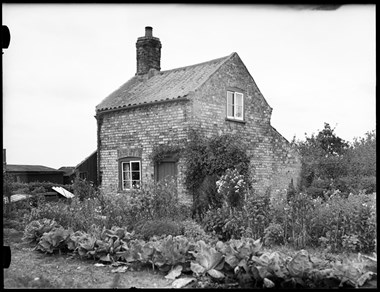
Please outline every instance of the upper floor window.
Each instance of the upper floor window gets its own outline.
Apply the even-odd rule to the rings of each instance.
[[[138,189],[141,185],[141,160],[139,160],[135,158],[124,158],[120,160],[119,165],[120,188],[122,190]]]
[[[231,91],[227,91],[227,118],[231,119],[242,120],[244,119],[244,97],[242,93],[238,92]]]

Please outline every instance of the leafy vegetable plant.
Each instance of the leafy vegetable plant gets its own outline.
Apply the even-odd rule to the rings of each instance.
[[[200,240],[197,244],[195,251],[191,252],[195,257],[195,263],[193,260],[191,263],[191,270],[198,276],[202,275],[206,273],[212,277],[217,279],[221,279],[225,276],[222,271],[224,264],[224,257],[222,253],[218,251],[214,248],[207,245],[204,241]]]
[[[71,228],[67,230],[62,227],[57,227],[59,228],[55,228],[48,232],[45,232],[40,239],[35,249],[44,252],[48,253],[52,253],[55,251],[60,251],[63,249],[67,248],[66,240],[68,239],[73,232]]]
[[[30,243],[38,243],[38,242],[45,232],[50,232],[53,228],[57,228],[61,226],[59,225],[58,225],[56,221],[49,219],[44,218],[39,220],[35,220],[31,222],[25,227],[24,234],[22,240],[27,242]]]

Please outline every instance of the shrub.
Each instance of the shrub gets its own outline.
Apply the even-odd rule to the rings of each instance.
[[[17,193],[27,194],[31,193],[30,192],[29,184],[25,183],[18,182],[14,182],[12,179],[12,183],[11,181],[13,191]]]
[[[253,192],[248,193],[248,194],[243,207],[244,220],[242,224],[246,225],[251,231],[253,238],[260,238],[264,236],[264,231],[271,221],[273,217],[273,214],[271,209],[270,200],[270,195],[269,193],[262,195],[256,194]]]
[[[74,195],[80,199],[82,201],[85,199],[94,197],[97,190],[96,189],[91,182],[89,182],[86,180],[79,178],[79,176],[77,176],[74,180],[74,182],[72,186],[73,188]]]
[[[218,193],[216,183],[218,178],[215,174],[213,175],[206,175],[203,181],[197,191],[194,198],[193,207],[193,218],[198,218],[201,222],[203,214],[209,209],[212,208],[218,208],[222,206],[223,201],[223,197]]]
[[[220,208],[208,210],[204,216],[203,220],[203,224],[205,231],[215,234],[220,238],[218,239],[225,241],[234,238],[236,239],[241,237],[244,233],[247,227],[246,217],[244,211],[236,209],[232,209],[225,204]]]
[[[130,232],[138,225],[149,220],[169,219],[173,221],[180,221],[190,217],[190,208],[180,204],[177,194],[177,189],[174,180],[166,180],[156,183],[150,182],[144,183],[141,189],[133,190],[126,194],[112,195],[104,195],[99,191],[96,198],[98,206],[95,216],[99,217],[104,216],[103,224],[108,228],[112,226],[127,226]]]
[[[288,201],[285,200],[285,194],[279,194],[272,197],[270,205],[271,219],[272,224],[280,224],[284,231],[284,236],[287,241],[293,243],[294,247],[319,246],[322,244],[334,252],[338,252],[344,250],[351,251],[354,249],[361,252],[371,252],[375,249],[376,222],[375,224],[376,212],[376,206],[375,194],[368,195],[363,192],[358,194],[353,194],[347,195],[339,191],[330,190],[324,193],[324,198],[318,197],[314,199],[307,193],[298,193]]]
[[[33,220],[37,220],[43,218],[54,220],[66,229],[70,227],[76,230],[87,230],[94,224],[101,225],[101,226],[105,225],[98,212],[99,208],[99,201],[95,198],[94,198],[81,201],[75,197],[69,201],[47,202],[43,204],[39,204],[37,208],[33,208],[30,214],[25,220],[29,222]]]
[[[211,241],[212,240],[212,236],[207,233],[206,232],[202,227],[200,224],[193,220],[189,219],[187,219],[181,223],[182,225],[183,231],[183,235],[187,238],[192,240],[196,242],[199,240],[202,240],[206,242],[206,243]]]
[[[40,193],[36,194],[33,194],[28,200],[30,205],[34,207],[36,207],[40,205],[42,205],[46,203],[46,199],[44,194]]]
[[[134,221],[130,223],[136,223],[142,220],[153,220],[166,218],[179,221],[189,216],[188,212],[183,213],[186,208],[180,204],[178,196],[176,184],[173,179],[167,179],[156,183],[152,182],[148,182],[143,185],[141,189],[131,191],[127,196],[126,200],[120,199],[125,201],[123,207],[129,208],[130,216],[129,220]],[[128,206],[125,205],[126,202]]]
[[[351,249],[349,242],[354,242],[354,237],[360,241],[357,244],[361,252],[371,252],[375,249],[376,226],[375,222],[376,214],[376,202],[375,195],[369,195],[362,193],[355,195],[351,193],[348,197],[342,196],[337,192],[324,203],[317,204],[314,210],[313,215],[314,219],[311,224],[313,232],[311,237],[327,237],[330,243],[333,251],[339,251],[346,248]]]
[[[149,240],[151,237],[156,236],[170,235],[174,236],[181,235],[183,234],[183,230],[182,225],[177,223],[173,221],[165,220],[151,220],[146,222],[142,225],[140,229],[139,229],[135,231],[140,234],[143,238],[145,240]]]
[[[154,220],[169,219],[173,221],[180,221],[191,217],[189,207],[180,204],[177,195],[175,183],[173,180],[156,183],[146,183],[140,190],[135,190],[128,194],[122,194],[114,196],[105,195],[98,190],[90,191],[91,197],[82,196],[82,200],[77,196],[69,200],[54,202],[48,202],[36,205],[28,216],[24,216],[27,223],[44,218],[55,220],[66,229],[70,227],[76,230],[82,230],[87,231],[94,225],[96,226],[110,228],[113,226],[127,226],[130,232],[140,223],[149,220]]]
[[[48,191],[44,188],[46,187],[40,186],[39,186],[35,188],[31,191],[31,194],[35,195],[36,194],[40,193],[44,193]]]
[[[220,197],[227,201],[228,205],[232,207],[241,207],[247,191],[247,185],[244,179],[244,176],[240,174],[236,169],[227,169],[221,177],[216,183],[218,188],[217,190]]]
[[[349,252],[355,252],[360,250],[360,241],[357,235],[343,235],[342,238],[342,245],[343,249]]]
[[[52,187],[54,186],[58,186],[62,187],[71,192],[73,192],[73,189],[71,184],[67,185],[54,183],[50,182],[32,182],[28,183],[16,182],[12,182],[12,187],[15,192],[20,193],[24,193],[28,194],[33,192],[34,191],[39,188],[40,188],[41,191],[43,187],[44,188],[44,192],[48,192],[52,191]]]
[[[359,185],[358,186],[359,190],[363,191],[367,194],[371,194],[375,192],[376,192],[376,176],[370,176],[366,177],[361,177],[359,181]]]
[[[225,172],[216,183],[218,196],[223,203],[219,208],[214,208],[207,211],[203,219],[205,230],[216,233],[222,240],[228,240],[231,238],[239,238],[247,232],[253,236],[256,230],[253,230],[253,225],[258,223],[257,220],[259,217],[252,202],[253,193],[249,194],[248,191],[248,184],[247,184],[244,176],[239,173],[237,169],[227,169]]]
[[[331,180],[329,179],[321,179],[320,178],[313,180],[313,181],[310,186],[306,190],[307,194],[313,198],[317,198],[319,197],[324,198],[324,193],[329,190],[331,189]]]
[[[267,245],[280,244],[284,243],[284,231],[283,227],[280,224],[272,223],[264,230],[264,243]]]
[[[203,206],[201,201],[212,201],[212,199],[206,200],[200,195],[207,194],[205,186],[202,184],[207,176],[215,175],[220,177],[228,168],[235,168],[247,179],[249,176],[249,164],[250,160],[242,143],[239,135],[234,135],[228,134],[217,136],[210,138],[205,137],[202,133],[196,130],[192,130],[189,135],[189,139],[182,153],[186,164],[185,177],[185,185],[187,189],[193,196],[194,208],[193,212],[198,214],[201,219],[207,208],[199,208]],[[215,192],[210,192],[211,195],[215,195]]]
[[[272,215],[269,202],[269,194],[261,195],[257,195],[253,192],[247,192],[245,197],[248,197],[241,202],[241,208],[237,208],[231,207],[227,201],[225,201],[222,207],[208,210],[203,219],[202,224],[207,232],[214,233],[222,240],[228,240],[232,238],[240,238],[244,235],[253,238],[264,237],[264,229],[269,225]]]

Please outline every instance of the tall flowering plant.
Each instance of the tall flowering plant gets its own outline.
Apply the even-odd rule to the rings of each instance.
[[[217,186],[217,190],[230,207],[238,207],[242,206],[244,200],[247,192],[247,184],[244,179],[244,176],[240,174],[236,169],[227,169],[224,175],[222,175],[220,179],[216,182]]]

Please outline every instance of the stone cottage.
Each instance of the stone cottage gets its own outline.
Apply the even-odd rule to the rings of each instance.
[[[104,99],[96,108],[97,129],[98,181],[103,191],[114,194],[125,192],[132,188],[136,188],[149,179],[159,180],[166,175],[175,175],[180,196],[184,202],[190,203],[191,199],[183,185],[184,178],[183,172],[186,167],[181,157],[170,157],[156,166],[150,157],[154,146],[186,139],[190,129],[199,129],[209,137],[226,133],[241,133],[247,153],[255,158],[250,161],[251,172],[256,182],[254,187],[260,192],[265,192],[268,188],[275,189],[287,188],[291,180],[297,183],[300,170],[300,158],[288,141],[271,126],[270,122],[272,110],[258,88],[254,80],[237,53],[198,64],[160,72],[161,46],[160,39],[153,36],[151,27],[145,27],[145,36],[137,38],[137,72],[134,76]]]

